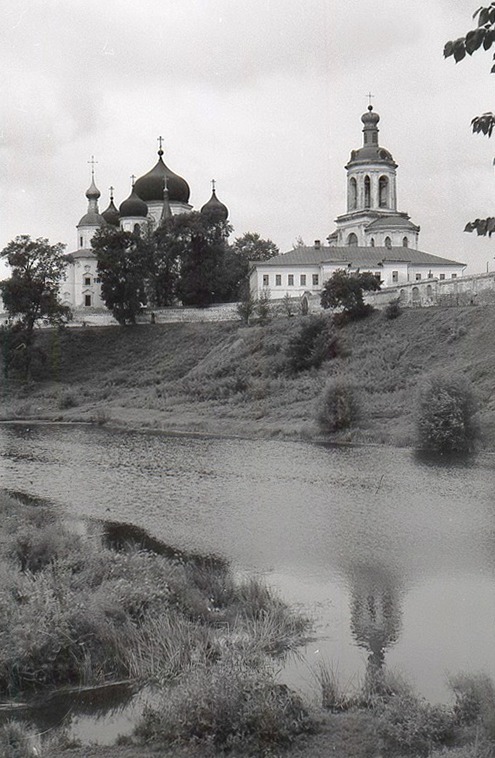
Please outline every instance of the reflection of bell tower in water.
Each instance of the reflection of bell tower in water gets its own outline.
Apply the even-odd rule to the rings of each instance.
[[[398,640],[401,627],[400,587],[393,573],[382,567],[361,565],[353,568],[348,575],[351,587],[351,631],[358,645],[368,651],[366,674],[367,685],[375,689],[379,686],[383,671],[386,651]]]

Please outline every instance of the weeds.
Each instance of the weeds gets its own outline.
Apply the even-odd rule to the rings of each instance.
[[[0,726],[0,753],[3,758],[33,758],[42,754],[41,752],[39,739],[33,729],[27,724],[20,722],[8,721]]]
[[[136,735],[143,741],[171,745],[196,741],[226,752],[242,747],[243,755],[268,755],[273,750],[289,747],[298,735],[314,731],[315,723],[302,701],[284,685],[276,683],[272,671],[266,665],[255,669],[248,667],[237,654],[228,654],[210,668],[199,667],[166,694],[159,708],[148,709],[136,731]]]

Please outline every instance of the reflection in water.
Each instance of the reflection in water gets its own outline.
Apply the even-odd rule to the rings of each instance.
[[[365,648],[368,653],[366,668],[365,685],[367,692],[376,691],[383,681],[383,670],[386,651],[398,641],[401,628],[401,601],[399,588],[392,573],[376,565],[372,566],[361,565],[355,568],[351,581],[351,631],[359,647]]]
[[[187,438],[90,427],[0,426],[0,485],[53,501],[63,517],[73,519],[82,516],[134,524],[182,552],[225,556],[237,570],[264,573],[285,599],[315,618],[319,639],[305,649],[310,663],[323,656],[337,665],[344,680],[361,675],[369,656],[376,667],[385,656],[389,666],[399,666],[427,698],[440,701],[448,695],[444,684],[447,672],[485,670],[494,676],[495,576],[495,470],[493,454],[481,454],[467,465],[449,461],[418,461],[410,451],[384,448],[332,448],[285,441]],[[295,667],[292,681],[296,686],[307,671],[297,679]]]

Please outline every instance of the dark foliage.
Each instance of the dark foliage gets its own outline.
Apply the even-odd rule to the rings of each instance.
[[[489,50],[495,42],[495,1],[488,6],[479,7],[473,14],[473,19],[477,19],[477,26],[469,31],[465,36],[446,42],[444,49],[444,57],[453,57],[456,63],[464,59],[467,55],[471,56],[477,49]],[[495,124],[495,115],[491,112],[486,112],[472,119],[471,124],[474,133],[481,133],[491,138]],[[495,229],[495,221],[493,217],[471,221],[466,225],[464,231],[469,232],[476,231],[479,236],[491,236]],[[495,63],[492,64],[491,73],[495,73]],[[495,53],[492,58],[495,62]]]
[[[358,419],[360,408],[356,389],[353,384],[342,378],[333,378],[328,381],[319,401],[317,412],[317,422],[322,432],[327,433],[332,433],[347,429],[353,425]]]
[[[393,320],[397,318],[401,315],[402,311],[400,305],[400,301],[398,297],[389,302],[385,308],[384,311],[385,318],[388,320]]]
[[[146,302],[145,282],[148,268],[148,260],[146,244],[139,234],[112,228],[107,226],[99,229],[92,239],[92,246],[97,256],[98,271],[101,281],[101,291],[103,300],[120,325],[134,324],[137,316]]]
[[[462,377],[453,377],[441,374],[435,374],[421,388],[419,397],[417,417],[418,444],[420,448],[434,451],[440,453],[470,453],[474,448],[479,436],[479,428],[476,416],[477,404],[472,391],[467,381]]]
[[[342,269],[338,269],[325,283],[321,295],[321,304],[324,309],[342,308],[343,318],[338,320],[355,320],[367,316],[374,309],[364,303],[363,293],[367,291],[375,291],[380,289],[380,282],[375,275],[369,272],[357,273],[349,273]]]
[[[314,367],[318,368],[324,361],[336,357],[339,353],[339,339],[331,320],[327,317],[321,316],[313,316],[303,323],[297,333],[289,342],[286,353],[292,371],[297,372]]]
[[[6,371],[14,367],[29,377],[31,371],[34,352],[34,328],[39,323],[61,326],[71,318],[71,310],[59,301],[59,287],[64,278],[67,262],[63,253],[64,247],[61,243],[50,245],[47,239],[32,240],[27,234],[17,237],[4,248],[0,255],[11,267],[11,277],[0,283],[0,292],[9,317],[9,331],[2,342],[4,354],[4,366]]]

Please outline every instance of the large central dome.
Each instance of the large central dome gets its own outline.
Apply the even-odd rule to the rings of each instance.
[[[167,181],[168,193],[170,202],[188,203],[189,199],[190,191],[188,184],[184,179],[170,170],[162,160],[163,150],[158,151],[159,159],[153,169],[136,181],[134,188],[139,197],[146,202],[163,202],[164,194],[164,180],[166,176]]]

